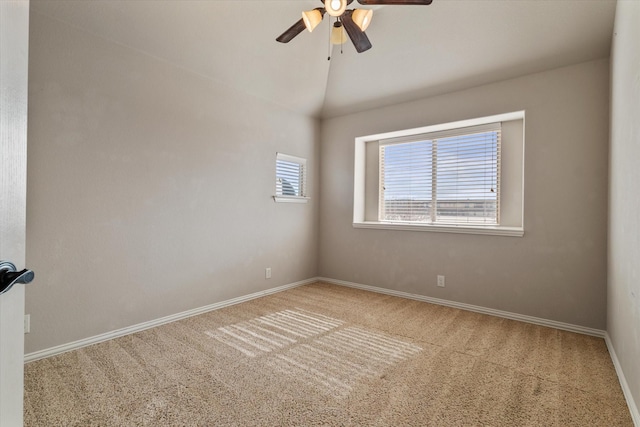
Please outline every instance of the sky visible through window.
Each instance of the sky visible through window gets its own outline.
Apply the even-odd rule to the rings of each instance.
[[[467,221],[480,222],[497,222],[497,214],[499,175],[499,131],[486,132],[436,139],[386,145],[382,147],[381,154],[384,211],[382,219],[393,220],[426,221],[435,220],[439,217],[467,217]],[[437,206],[437,213],[433,215],[431,208],[435,201]]]
[[[487,132],[482,134],[470,135],[442,139],[438,140],[438,157],[437,168],[438,200],[478,199],[477,198],[496,200],[497,181],[498,177],[497,164],[497,153],[498,141],[497,132]]]

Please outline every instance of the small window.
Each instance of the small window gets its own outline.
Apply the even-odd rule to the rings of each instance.
[[[379,221],[442,224],[499,225],[500,179],[500,122],[488,125],[438,132],[408,138],[380,140]]]
[[[293,202],[306,203],[308,200],[306,190],[306,159],[281,153],[277,153],[276,162],[276,193],[273,199],[277,202]]]

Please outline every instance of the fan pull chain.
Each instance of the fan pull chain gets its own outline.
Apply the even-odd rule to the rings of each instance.
[[[336,21],[339,21],[341,25],[340,28],[340,54],[341,56],[344,52],[343,53],[342,48],[344,45],[344,24],[342,24],[342,18],[341,20],[339,16],[338,18],[337,16]]]
[[[331,59],[332,47],[331,40],[331,36],[332,26],[330,20],[329,21],[329,28],[328,47],[328,56],[327,60],[330,61]]]
[[[344,29],[344,23],[343,25],[342,20],[339,16],[337,19],[337,21],[340,21],[341,25],[342,23],[340,34],[341,41],[340,48],[340,53],[343,54],[343,48],[345,40],[343,38],[345,30]]]

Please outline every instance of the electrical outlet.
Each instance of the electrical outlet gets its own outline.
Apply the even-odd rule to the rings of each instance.
[[[30,314],[26,314],[24,317],[24,332],[25,334],[30,333]]]
[[[270,279],[272,276],[271,268],[266,268],[265,271],[265,277],[266,279]]]
[[[440,287],[445,287],[445,276],[443,275],[438,275],[437,278],[437,286]]]

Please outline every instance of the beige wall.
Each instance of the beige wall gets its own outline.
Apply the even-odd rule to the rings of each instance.
[[[27,289],[27,312],[32,314],[32,333],[26,336],[27,353],[247,294],[319,275],[598,328],[605,328],[606,271],[608,60],[600,60],[414,102],[326,120],[322,125],[320,146],[317,122],[128,48],[73,29],[57,21],[31,13],[27,264],[37,271],[39,280]],[[362,229],[352,228],[354,137],[502,113],[526,110],[525,210],[523,238]],[[309,158],[311,182],[309,205],[273,203],[275,151]],[[447,288],[435,287],[437,273],[447,275]],[[264,267],[273,267],[273,280],[264,280]]]
[[[466,303],[604,330],[606,317],[606,249],[608,150],[609,60],[603,59],[445,95],[326,120],[321,125],[320,276]],[[521,238],[422,232],[358,229],[352,228],[354,147],[354,137],[511,112],[526,110],[524,220],[525,236]],[[437,274],[446,275],[446,288],[436,288]]]
[[[27,288],[27,313],[31,313],[31,333],[26,336],[27,353],[315,276],[317,271],[318,189],[318,122],[122,46],[112,43],[32,12],[30,37],[27,265],[36,271],[38,280]],[[275,190],[275,156],[277,151],[309,158],[310,204],[276,204],[271,198]],[[273,279],[265,280],[264,267],[273,268]]]
[[[609,234],[607,321],[607,329],[630,390],[635,400],[636,418],[640,403],[640,210],[640,169],[638,165],[640,152],[640,1],[618,1],[612,50],[611,124]]]

